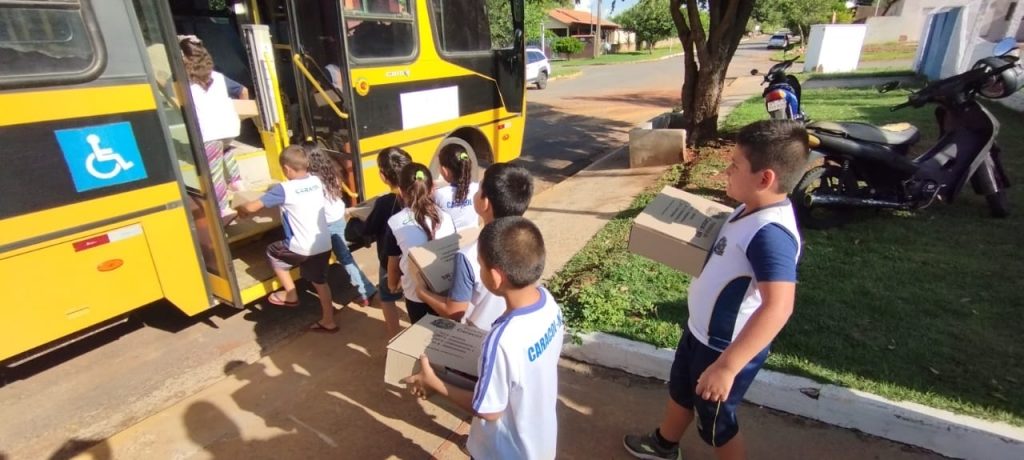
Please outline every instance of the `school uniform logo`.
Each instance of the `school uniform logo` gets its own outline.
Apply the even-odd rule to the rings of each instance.
[[[722,236],[718,241],[713,248],[714,253],[720,256],[724,255],[725,250],[727,246],[727,240],[725,236]]]
[[[431,324],[437,328],[443,330],[447,330],[454,329],[455,325],[455,322],[443,318],[439,318],[432,321]]]

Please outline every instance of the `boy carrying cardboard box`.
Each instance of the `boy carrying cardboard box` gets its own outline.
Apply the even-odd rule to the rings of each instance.
[[[488,290],[479,278],[478,247],[476,241],[467,239],[453,259],[451,285],[446,296],[426,289],[423,282],[418,285],[418,296],[441,316],[456,319],[484,330],[490,330],[494,321],[507,310],[504,299]],[[505,163],[498,163],[487,167],[479,188],[473,198],[473,207],[486,224],[503,217],[522,216],[528,207],[533,194],[533,178],[525,168]]]
[[[510,459],[546,460],[556,458],[557,426],[558,365],[564,333],[563,319],[560,308],[547,290],[537,285],[544,268],[545,250],[540,230],[532,223],[521,217],[505,217],[487,224],[481,232],[478,244],[481,281],[490,291],[504,299],[507,309],[496,321],[484,340],[478,367],[480,377],[473,392],[444,383],[434,372],[426,355],[420,357],[421,372],[405,379],[414,395],[425,397],[431,392],[436,392],[474,414],[467,447],[472,457],[480,459]]]
[[[787,322],[793,310],[796,287],[796,269],[801,243],[793,210],[787,198],[808,160],[808,135],[800,123],[786,120],[754,122],[740,131],[728,173],[727,194],[741,203],[722,227],[699,276],[690,283],[688,296],[689,320],[677,349],[670,373],[669,397],[661,424],[650,433],[624,436],[624,447],[634,457],[644,459],[676,459],[679,455],[678,441],[695,418],[700,437],[715,449],[716,456],[725,459],[746,458],[746,450],[737,419],[737,408],[767,357],[771,343]]]

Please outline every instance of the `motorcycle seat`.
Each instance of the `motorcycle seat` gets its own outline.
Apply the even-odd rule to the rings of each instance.
[[[822,131],[860,141],[893,146],[908,146],[917,142],[920,137],[919,129],[907,123],[899,123],[880,126],[856,122],[836,122],[820,121],[807,124],[807,128],[813,131]]]

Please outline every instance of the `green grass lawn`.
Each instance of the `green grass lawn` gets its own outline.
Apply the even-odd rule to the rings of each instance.
[[[862,49],[860,62],[885,61],[912,59],[915,57],[918,43],[914,42],[903,42],[901,43],[891,43],[871,45],[864,45]],[[794,57],[799,51],[794,48],[785,53],[780,50],[773,54],[770,60],[778,62]],[[804,63],[803,55],[795,62]]]
[[[882,78],[913,77],[917,75],[914,71],[907,69],[897,69],[893,68],[881,69],[862,69],[850,72],[820,73],[815,72],[794,74],[802,81],[813,80],[843,79],[856,78]]]
[[[552,72],[551,77],[565,78],[578,75],[583,71],[579,67],[566,67],[560,64],[562,62],[551,62]]]
[[[671,47],[656,48],[650,52],[646,51],[640,51],[603,54],[596,58],[574,58],[570,60],[564,60],[552,61],[552,65],[558,65],[564,67],[578,67],[594,65],[604,65],[646,61],[656,59],[674,54],[681,53],[683,49],[679,46]]]
[[[955,204],[939,204],[918,213],[863,213],[856,222],[832,231],[805,231],[796,312],[774,345],[768,368],[875,393],[895,400],[908,400],[953,411],[1024,426],[1024,343],[1021,339],[1024,313],[1021,248],[1024,244],[1024,188],[1010,188],[1017,214],[1006,220],[989,219],[984,201],[967,188]],[[689,277],[625,251],[631,218],[640,212],[660,185],[675,183],[681,174],[689,190],[721,199],[725,159],[721,151],[699,152],[696,164],[688,171],[676,168],[647,193],[638,197],[630,208],[611,222],[549,283],[564,306],[569,323],[578,331],[599,330],[665,347],[674,347],[686,318],[686,293]],[[805,110],[817,119],[865,120],[878,123],[907,120],[922,129],[921,149],[937,138],[930,108],[890,113],[888,107],[905,100],[901,93],[879,94],[873,90],[831,89],[804,91]],[[993,106],[1003,126],[999,140],[1010,178],[1023,174],[1024,124],[1018,115]],[[764,117],[761,98],[753,98],[732,113],[724,126],[729,131]]]

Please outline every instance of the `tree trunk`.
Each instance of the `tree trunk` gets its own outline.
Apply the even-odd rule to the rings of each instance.
[[[716,65],[705,66],[696,72],[697,78],[693,79],[692,87],[689,93],[685,94],[683,100],[688,103],[684,108],[683,120],[688,130],[687,142],[691,145],[700,144],[718,138],[718,113],[721,101],[721,95],[724,85],[727,64],[720,64]],[[684,92],[686,86],[684,82]]]
[[[684,127],[687,131],[687,144],[691,146],[702,144],[718,138],[718,113],[727,69],[745,31],[745,25],[753,9],[754,0],[721,0],[708,2],[711,21],[706,35],[699,21],[698,2],[690,1],[683,5],[681,0],[670,0],[671,13],[684,51],[684,79],[681,95]]]

